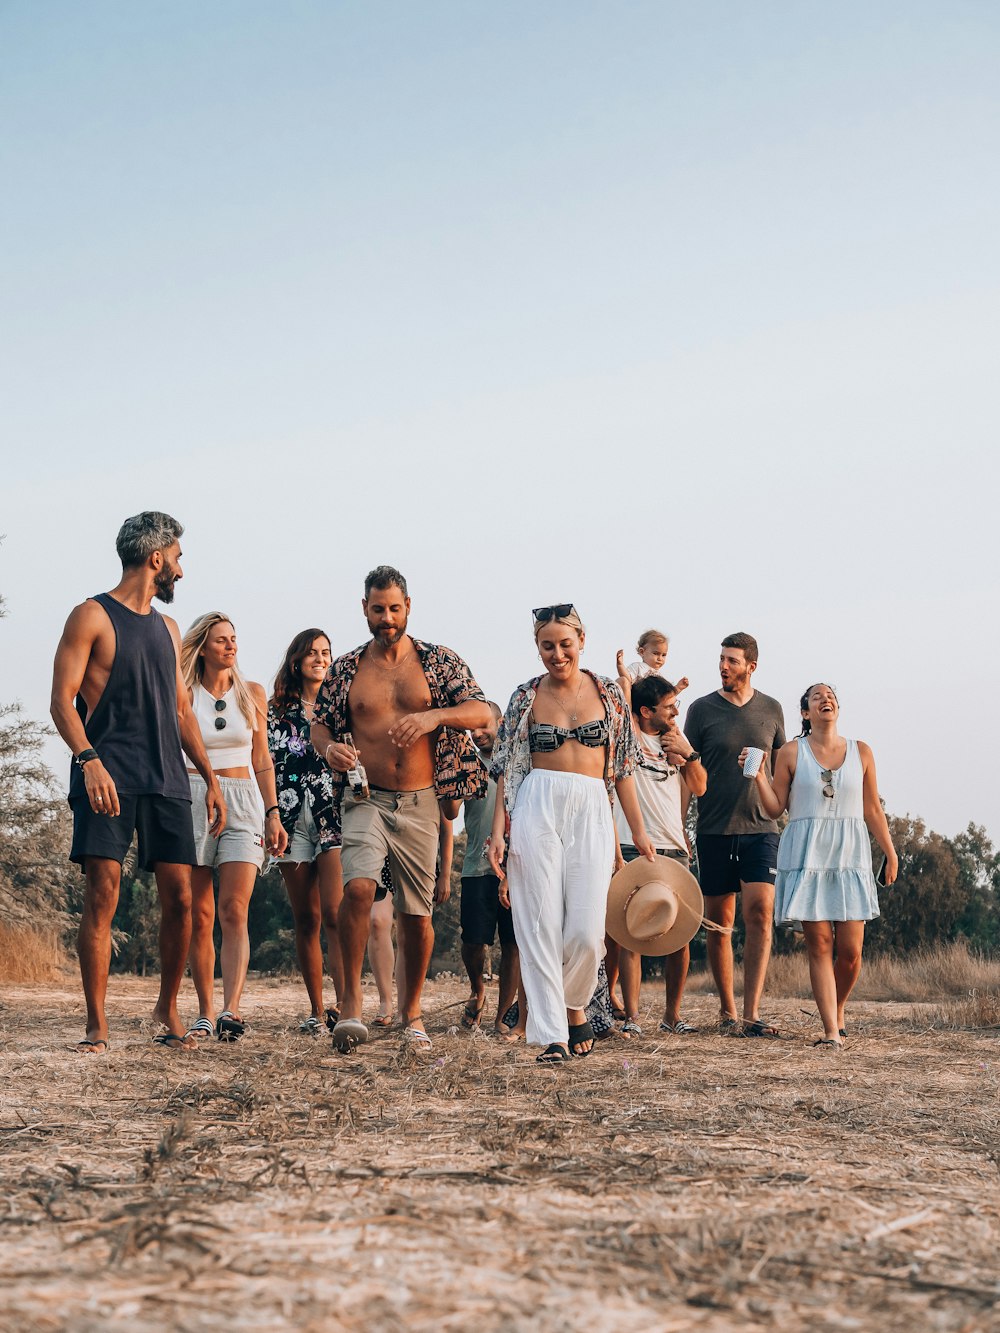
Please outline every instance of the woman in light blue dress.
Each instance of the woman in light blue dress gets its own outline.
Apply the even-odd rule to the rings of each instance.
[[[800,700],[803,733],[778,751],[772,782],[763,763],[756,775],[761,803],[769,817],[776,818],[787,809],[790,815],[779,846],[775,892],[776,924],[801,924],[808,950],[811,982],[825,1034],[815,1045],[840,1048],[846,1035],[845,1005],[860,973],[865,922],[880,916],[868,834],[869,829],[885,855],[884,885],[891,885],[897,876],[898,860],[879,798],[873,753],[867,743],[843,738],[838,731],[839,704],[832,686],[822,683],[810,686]]]

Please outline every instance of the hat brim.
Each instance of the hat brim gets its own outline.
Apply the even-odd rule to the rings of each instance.
[[[652,957],[663,956],[676,952],[688,944],[700,928],[704,912],[704,901],[698,882],[692,873],[676,860],[658,855],[653,862],[641,857],[631,861],[613,876],[609,890],[606,923],[606,933],[620,945],[639,954]],[[626,924],[625,909],[632,892],[651,882],[665,883],[678,897],[678,912],[673,925],[665,932],[650,939],[640,939],[629,932]]]

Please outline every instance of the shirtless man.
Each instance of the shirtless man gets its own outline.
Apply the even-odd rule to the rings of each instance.
[[[111,923],[118,902],[122,861],[137,830],[140,868],[154,871],[161,905],[160,990],[153,1016],[163,1028],[153,1040],[166,1050],[193,1046],[178,1015],[177,998],[187,958],[191,932],[191,866],[195,859],[190,790],[181,748],[207,783],[206,806],[213,835],[225,826],[225,808],[218,781],[212,771],[179,669],[180,636],[175,622],[152,609],[152,598],[171,603],[176,581],[181,578],[179,537],[184,529],[167,514],[147,511],[124,521],[116,544],[123,568],[119,585],[76,606],[68,618],[55,658],[51,704],[53,722],[74,756],[68,793],[75,825],[70,857],[86,875],[85,901],[77,941],[87,1013],[86,1037],[77,1047],[83,1054],[103,1054],[108,1050],[109,1033],[105,1005],[111,954]]]
[[[440,822],[439,804],[485,795],[488,775],[466,731],[487,727],[492,719],[488,703],[465,663],[449,649],[411,638],[407,633],[410,604],[405,578],[391,566],[380,566],[367,575],[362,605],[372,640],[333,662],[317,699],[310,741],[333,770],[342,814],[342,860],[345,890],[338,921],[346,977],[340,1019],[334,1030],[334,1046],[344,1051],[369,1038],[362,1016],[361,972],[369,928],[369,917],[383,863],[389,857],[402,955],[400,1015],[405,1037],[419,1050],[431,1047],[421,1016],[421,993],[435,938],[430,915],[436,894],[436,862]],[[360,762],[366,769],[370,795],[354,794],[345,777]],[[352,735],[354,747],[344,743],[345,732]]]

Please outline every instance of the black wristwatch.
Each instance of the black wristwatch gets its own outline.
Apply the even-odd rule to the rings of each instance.
[[[693,750],[686,758],[684,761],[685,765],[693,761],[699,761],[701,757],[700,752]]]
[[[91,748],[87,748],[74,757],[74,762],[82,769],[90,761],[99,758],[98,750]]]

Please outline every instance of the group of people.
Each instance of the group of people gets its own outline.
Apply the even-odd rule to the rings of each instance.
[[[462,958],[471,980],[462,1026],[481,1026],[486,1000],[485,971],[497,932],[502,946],[495,1033],[542,1047],[538,1062],[557,1065],[585,1055],[610,1031],[638,1039],[642,953],[665,957],[664,1032],[692,1032],[680,1014],[692,936],[703,923],[723,1034],[777,1037],[777,1027],[760,1014],[774,921],[803,930],[825,1047],[841,1047],[847,1035],[844,1007],[859,973],[865,923],[879,913],[868,829],[884,853],[881,883],[892,884],[898,863],[880,801],[871,749],[838,733],[838,698],[829,683],[812,684],[800,698],[801,736],[786,743],[781,705],[753,687],[758,644],[743,632],[722,639],[719,690],[693,702],[681,729],[677,698],[689,682],[665,679],[668,641],[658,630],[643,634],[633,666],[619,653],[616,680],[582,667],[586,628],[573,603],[534,608],[533,638],[543,671],[515,689],[505,710],[487,700],[466,663],[452,650],[410,636],[407,580],[389,565],[367,575],[362,603],[370,638],[333,660],[330,636],[314,627],[294,636],[268,693],[239,672],[236,628],[223,612],[201,615],[184,635],[151,604],[171,601],[181,571],[180,523],[150,510],[125,521],[117,537],[122,580],[72,610],[56,653],[51,716],[73,755],[69,799],[74,821],[71,856],[87,878],[78,944],[87,1015],[83,1054],[105,1053],[110,1039],[105,1003],[122,863],[135,835],[140,867],[155,874],[161,906],[157,1045],[184,1050],[205,1039],[239,1040],[246,1031],[241,1006],[249,961],[247,917],[253,887],[268,855],[279,864],[294,919],[297,956],[311,1010],[300,1026],[313,1035],[328,1029],[338,1050],[350,1051],[393,1022],[417,1051],[431,1048],[420,1001],[433,946],[432,912],[450,893],[453,821],[462,809],[467,836],[461,895]],[[739,895],[746,930],[742,1011],[736,1005],[731,935]],[[189,965],[200,1012],[189,1027],[181,1020],[177,996]],[[378,986],[379,1012],[364,1018],[362,973],[366,952]],[[691,876],[686,811],[696,798],[698,885]],[[221,935],[222,1006],[215,1004],[215,882]],[[335,1002],[325,1001],[321,929],[325,932]]]

